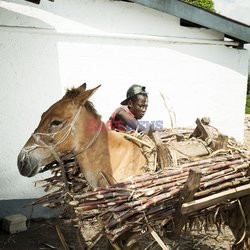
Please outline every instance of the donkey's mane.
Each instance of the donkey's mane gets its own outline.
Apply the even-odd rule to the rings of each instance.
[[[64,97],[65,98],[69,99],[77,97],[80,93],[81,91],[77,88],[73,88],[71,89],[67,89],[65,94]]]
[[[94,106],[94,105],[91,101],[87,101],[85,104],[85,108],[86,108],[88,112],[92,113],[96,119],[101,119],[101,115],[99,115]],[[64,97],[64,98],[68,98],[70,99],[74,98],[78,96],[82,90],[81,90],[78,88],[74,88],[70,89],[67,89],[65,94]]]

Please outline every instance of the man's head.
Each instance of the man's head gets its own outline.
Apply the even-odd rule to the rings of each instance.
[[[148,105],[148,98],[147,94],[138,94],[134,96],[128,101],[128,106],[129,110],[133,113],[136,119],[143,119],[141,118],[145,115]]]
[[[147,109],[148,103],[148,94],[146,91],[146,87],[139,85],[133,85],[128,89],[127,94],[127,98],[122,102],[120,103],[123,105],[128,105],[128,106],[130,110],[135,116],[136,119],[141,119],[144,115]]]

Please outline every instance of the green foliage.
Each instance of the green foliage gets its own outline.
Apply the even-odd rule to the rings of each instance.
[[[250,114],[250,73],[248,76],[248,81],[247,92],[246,105],[245,112],[246,114]]]
[[[246,103],[246,107],[245,112],[246,114],[250,114],[250,95],[247,95]]]
[[[214,5],[214,4],[213,0],[185,0],[183,1],[197,6],[208,10],[214,12],[215,12]]]
[[[247,94],[250,94],[250,72],[248,75],[248,81],[247,90]]]

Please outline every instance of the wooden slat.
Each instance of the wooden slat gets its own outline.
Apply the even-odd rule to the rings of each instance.
[[[182,214],[186,214],[212,206],[231,199],[235,199],[243,196],[250,195],[250,184],[248,184],[236,188],[221,192],[201,199],[186,203],[182,205],[181,212]]]

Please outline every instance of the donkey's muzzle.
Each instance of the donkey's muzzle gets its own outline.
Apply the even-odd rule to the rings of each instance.
[[[38,171],[39,167],[39,162],[34,156],[33,158],[31,154],[24,153],[26,152],[21,151],[18,156],[17,161],[18,168],[21,175],[25,176],[30,177],[34,176]]]

